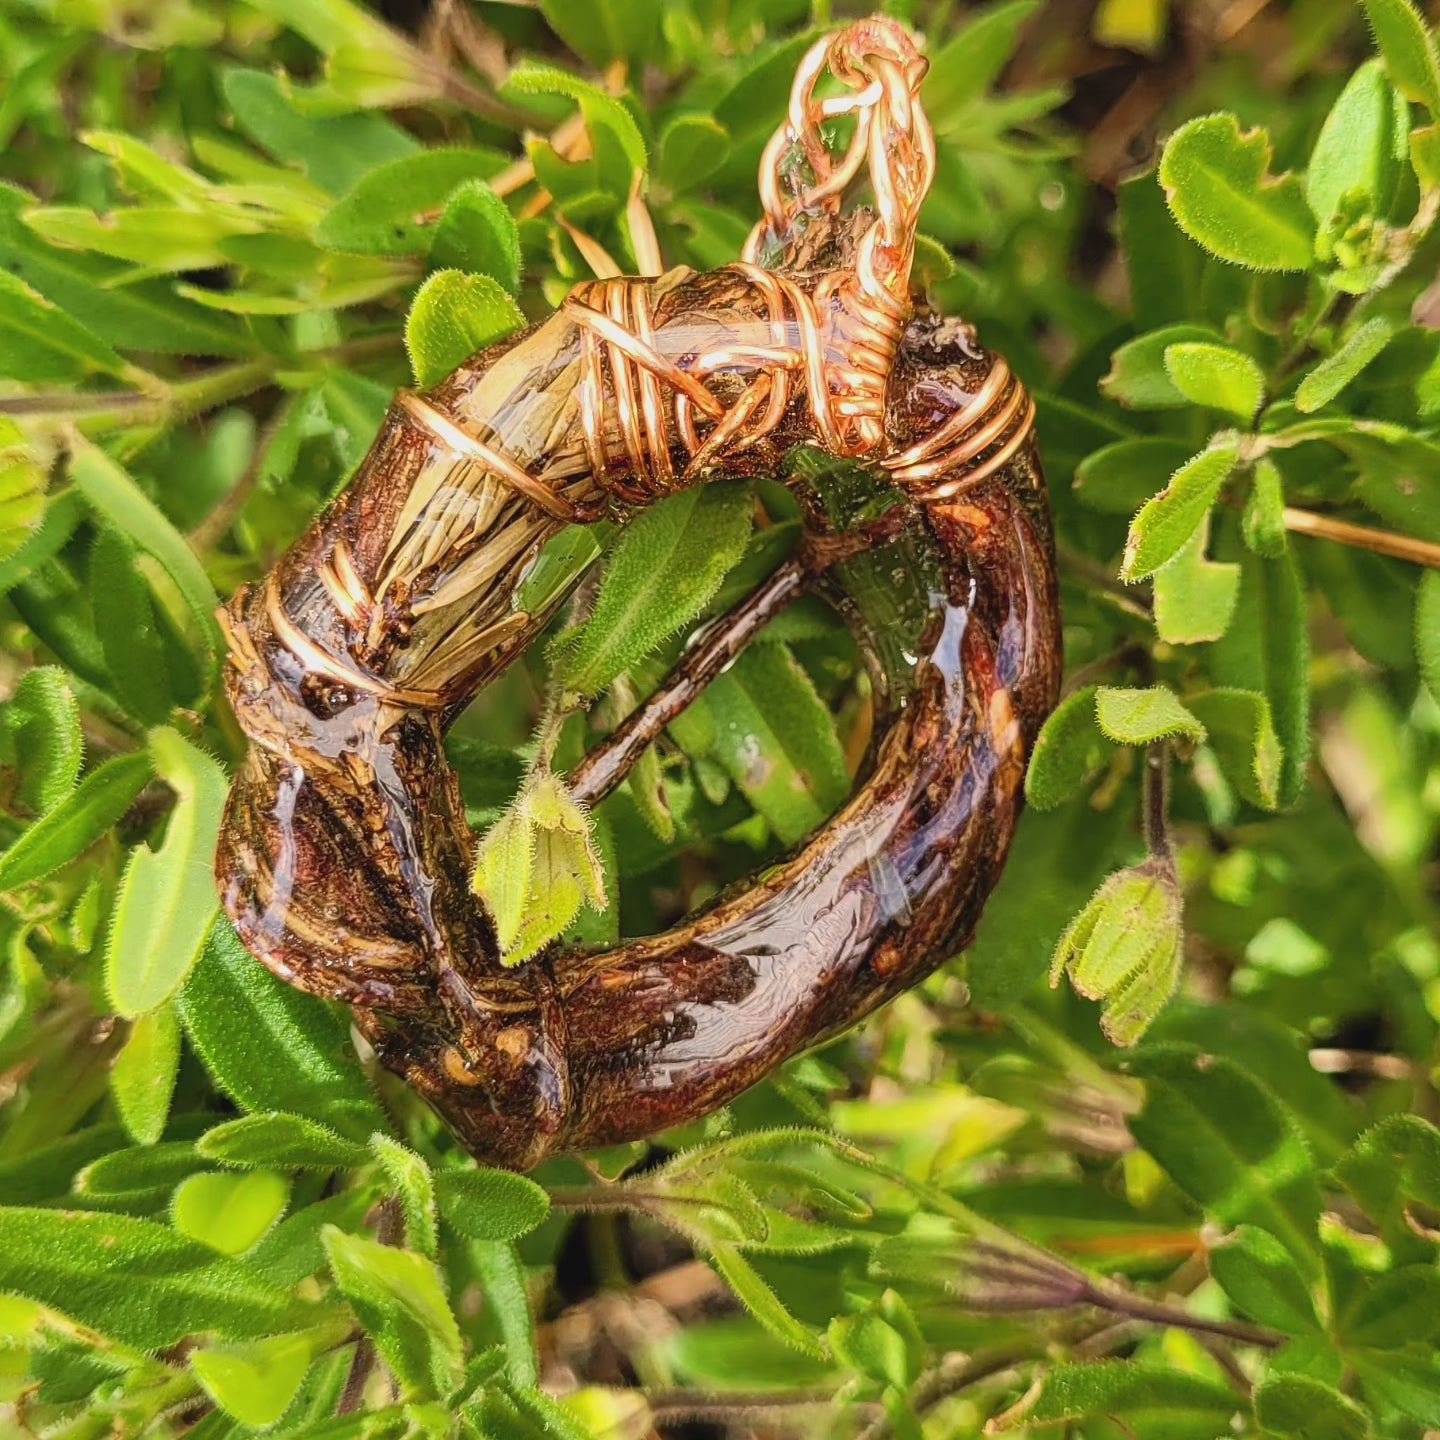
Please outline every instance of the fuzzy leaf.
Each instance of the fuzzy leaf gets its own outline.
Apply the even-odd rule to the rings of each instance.
[[[1289,175],[1278,178],[1269,176],[1270,141],[1261,128],[1242,133],[1233,114],[1216,114],[1195,119],[1180,127],[1166,143],[1158,174],[1170,208],[1181,228],[1204,247],[1225,260],[1257,270],[1306,270],[1313,261],[1314,224],[1297,179]],[[1404,0],[1385,0],[1400,5]]]
[[[471,356],[520,327],[525,319],[500,282],[484,274],[466,275],[457,270],[441,270],[430,276],[417,294],[406,322],[405,339],[418,385],[425,389],[445,378]]]
[[[1155,1364],[1131,1360],[1060,1364],[1049,1370],[1027,1400],[991,1424],[999,1432],[1019,1426],[1036,1427],[1062,1422],[1113,1417],[1145,1430],[1190,1423],[1182,1433],[1222,1433],[1238,1407],[1233,1393],[1219,1382]]]
[[[451,194],[436,229],[429,256],[431,267],[454,269],[491,277],[512,295],[519,287],[521,264],[519,232],[514,218],[504,201],[483,181],[473,180],[462,184]]]
[[[1110,371],[1100,381],[1101,392],[1128,408],[1150,410],[1183,408],[1191,402],[1170,377],[1164,358],[1170,347],[1181,344],[1218,344],[1223,337],[1206,326],[1181,324],[1169,326],[1143,334],[1117,348],[1112,354]]]
[[[299,1390],[315,1354],[309,1337],[302,1334],[281,1334],[240,1347],[198,1349],[190,1358],[190,1363],[204,1390],[226,1414],[246,1425],[262,1428],[272,1425],[283,1416]]]
[[[110,1088],[125,1128],[138,1143],[152,1145],[159,1140],[168,1119],[180,1058],[180,1033],[178,1020],[172,1005],[164,1004],[135,1020],[124,1048],[116,1058],[110,1073]]]
[[[1285,1247],[1269,1232],[1249,1224],[1236,1227],[1221,1243],[1211,1248],[1209,1258],[1211,1274],[1234,1305],[1250,1319],[1288,1335],[1300,1335],[1317,1331],[1319,1326],[1309,1285]]]
[[[1096,715],[1100,728],[1106,736],[1120,744],[1146,745],[1158,740],[1180,735],[1197,744],[1206,739],[1206,729],[1167,687],[1156,685],[1143,688],[1099,687],[1095,692]]]
[[[365,1147],[302,1115],[274,1112],[248,1115],[211,1128],[195,1144],[198,1154],[222,1164],[247,1168],[264,1167],[279,1170],[357,1168],[371,1158]]]
[[[432,1260],[437,1259],[438,1247],[437,1212],[434,1181],[426,1161],[412,1150],[387,1136],[378,1134],[372,1138],[371,1147],[385,1177],[388,1191],[399,1203],[404,1219],[407,1246]]]
[[[211,867],[228,787],[224,773],[214,760],[165,727],[151,733],[150,744],[157,772],[176,794],[176,803],[167,821],[163,843],[155,850],[141,846],[132,851],[119,889],[106,950],[106,988],[116,1012],[136,1018],[169,1000],[181,988],[198,959],[217,912]]]
[[[1254,1399],[1256,1418],[1265,1436],[1284,1440],[1367,1440],[1371,1433],[1370,1419],[1363,1409],[1331,1386],[1309,1375],[1271,1371],[1256,1389]]]
[[[1205,553],[1209,535],[1209,516],[1169,563],[1156,572],[1153,579],[1154,609],[1157,634],[1169,644],[1192,644],[1216,640],[1225,634],[1235,613],[1240,583],[1240,565],[1207,559]]]
[[[441,1216],[448,1225],[468,1239],[479,1241],[509,1241],[527,1233],[541,1223],[550,1210],[547,1191],[529,1179],[509,1172],[481,1167],[471,1170],[440,1169],[435,1176],[436,1192]]]
[[[1284,753],[1273,724],[1269,701],[1264,694],[1250,690],[1218,688],[1190,698],[1189,708],[1204,725],[1224,772],[1246,800],[1266,810],[1275,810],[1280,802],[1280,784]]]
[[[1283,512],[1284,508],[1283,480],[1277,465],[1268,457],[1262,457],[1255,465],[1252,474],[1252,489],[1243,515],[1242,528],[1246,546],[1257,554],[1271,559],[1284,553],[1287,543]]]
[[[253,1248],[284,1212],[290,1190],[286,1178],[271,1170],[254,1170],[239,1174],[202,1173],[189,1176],[177,1187],[171,1211],[176,1230],[222,1253],[238,1256]]]
[[[1041,810],[1051,809],[1069,799],[1101,771],[1111,751],[1107,738],[1097,727],[1095,709],[1096,686],[1085,686],[1066,697],[1049,716],[1037,739],[1029,761],[1025,784],[1027,800]]]
[[[1242,426],[1249,427],[1263,398],[1264,376],[1258,364],[1249,356],[1228,346],[1204,342],[1182,342],[1169,345],[1164,352],[1165,369],[1176,389],[1191,403],[1227,413]]]
[[[1368,61],[1355,72],[1332,107],[1312,151],[1304,182],[1308,201],[1315,216],[1322,224],[1339,210],[1343,200],[1358,193],[1367,197],[1371,213],[1383,213],[1397,182],[1404,153],[1403,146],[1396,152],[1397,124],[1405,127],[1409,116],[1397,115],[1396,100],[1379,61]]]
[[[1330,404],[1385,348],[1396,331],[1393,322],[1384,317],[1376,317],[1359,326],[1338,350],[1321,362],[1302,379],[1295,393],[1295,407],[1302,413],[1312,413]]]
[[[90,773],[59,805],[29,827],[0,858],[0,892],[42,879],[77,857],[115,824],[154,776],[154,762],[149,752],[113,758]]]
[[[748,486],[738,481],[696,485],[641,513],[620,535],[606,561],[594,612],[578,636],[552,654],[564,687],[579,696],[593,696],[699,614],[716,593],[726,573],[741,559],[751,531],[753,508]]]
[[[1230,441],[1214,444],[1175,471],[1165,489],[1145,503],[1131,524],[1121,576],[1128,581],[1141,580],[1172,560],[1199,529],[1239,458],[1238,445]]]
[[[0,376],[32,383],[71,381],[96,373],[114,375],[124,372],[124,362],[112,348],[54,303],[6,270],[0,270]]]
[[[78,703],[64,670],[57,666],[39,666],[25,673],[0,711],[0,745],[7,767],[19,773],[15,793],[24,810],[43,818],[50,815],[73,794],[84,755]]]
[[[1406,99],[1422,104],[1435,117],[1440,118],[1440,67],[1426,22],[1409,0],[1363,0],[1365,11],[1391,81]]]

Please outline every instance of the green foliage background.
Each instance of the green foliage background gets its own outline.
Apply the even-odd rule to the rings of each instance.
[[[209,871],[227,770],[243,743],[218,694],[217,597],[262,574],[363,456],[395,385],[438,375],[588,275],[584,238],[633,264],[625,202],[643,169],[646,197],[669,260],[707,268],[734,258],[755,214],[753,176],[814,27],[845,17],[806,0],[545,0],[396,6],[382,18],[348,0],[9,0],[0,6],[0,1431],[8,1436],[364,1437],[1016,1433],[1359,1440],[1440,1432],[1437,815],[1440,814],[1440,61],[1408,0],[1167,7],[1162,0],[887,6],[927,35],[927,99],[941,141],[920,262],[933,302],[978,323],[1037,396],[1060,541],[1068,696],[1036,751],[1031,805],[976,946],[860,1031],[790,1066],[703,1126],[530,1177],[478,1168],[352,1045],[344,1014],[275,983],[217,925]],[[593,844],[550,847],[555,874],[489,877],[508,889],[518,951],[568,927],[593,941],[663,925],[807,831],[841,800],[867,731],[868,692],[848,636],[817,602],[775,623],[596,814]],[[785,490],[713,487],[668,502],[614,543],[585,632],[551,649],[551,684],[601,698],[550,727],[537,757],[560,773],[657,680],[699,616],[733,606],[795,543],[798,515]],[[474,824],[536,825],[534,733],[548,680],[543,646],[460,724],[453,751]],[[548,552],[534,587],[558,583],[612,542],[603,526]]]

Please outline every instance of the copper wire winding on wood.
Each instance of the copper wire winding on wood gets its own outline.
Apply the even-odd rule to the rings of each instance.
[[[380,1058],[426,1097],[476,1155],[524,1168],[550,1153],[639,1135],[710,1111],[792,1054],[852,1023],[966,943],[1003,862],[1018,809],[1025,752],[1057,692],[1059,644],[1048,521],[1029,396],[1003,359],[981,349],[970,327],[915,308],[909,285],[920,209],[935,175],[935,142],[918,95],[927,64],[901,25],[875,17],[818,42],[800,63],[786,118],[761,161],[762,215],[739,261],[703,276],[681,268],[652,278],[605,277],[577,287],[552,318],[478,355],[428,392],[402,391],[356,479],[257,588],[243,587],[222,614],[231,645],[230,696],[252,745],[232,793],[216,865],[226,908],[249,949],[285,981],[348,1003]],[[875,532],[816,533],[757,594],[746,622],[697,647],[636,722],[585,760],[584,799],[601,800],[661,725],[769,615],[859,548],[909,537],[940,575],[915,667],[853,800],[787,862],[663,935],[594,953],[559,946],[514,972],[501,967],[489,918],[467,889],[474,844],[442,745],[445,728],[479,687],[510,664],[563,600],[563,590],[519,604],[539,549],[566,525],[625,513],[708,478],[776,473],[788,452],[807,444],[887,478],[904,499]],[[873,208],[845,210],[847,193],[868,174]],[[854,128],[837,154],[827,136],[842,119]]]

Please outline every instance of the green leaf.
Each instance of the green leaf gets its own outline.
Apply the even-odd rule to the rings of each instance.
[[[711,1241],[705,1246],[707,1257],[735,1296],[765,1329],[782,1342],[806,1355],[821,1359],[825,1353],[818,1336],[789,1312],[754,1267],[733,1244]]]
[[[1330,110],[1313,149],[1305,177],[1306,196],[1313,213],[1322,224],[1339,211],[1345,198],[1359,194],[1367,197],[1369,213],[1382,215],[1398,180],[1403,154],[1396,151],[1397,118],[1404,125],[1409,116],[1397,117],[1393,92],[1378,61],[1370,60],[1357,69]]]
[[[1033,1427],[1101,1417],[1113,1417],[1144,1430],[1189,1422],[1190,1426],[1208,1435],[1226,1431],[1238,1404],[1232,1391],[1217,1382],[1190,1373],[1133,1360],[1062,1364],[1049,1369],[1026,1403],[1006,1413],[1002,1421],[991,1423],[998,1432],[1022,1424]],[[1164,1434],[1193,1433],[1165,1429]]]
[[[1295,395],[1295,408],[1302,413],[1313,413],[1329,404],[1384,350],[1395,332],[1395,323],[1384,317],[1375,317],[1357,328],[1337,351],[1322,361],[1301,380]]]
[[[73,794],[84,754],[78,703],[65,673],[59,666],[39,666],[24,673],[10,698],[0,709],[0,743],[6,768],[19,772],[15,793],[25,810],[45,818]]]
[[[1188,341],[1170,344],[1164,351],[1165,369],[1176,389],[1191,403],[1227,413],[1244,426],[1249,427],[1263,398],[1264,376],[1258,364],[1249,356],[1228,346],[1205,342]]]
[[[218,672],[218,661],[224,647],[214,613],[218,602],[215,591],[189,544],[121,466],[97,447],[85,443],[71,454],[70,477],[94,509],[158,562],[178,589],[201,642],[207,678],[205,688],[207,695]]]
[[[1170,377],[1166,363],[1166,352],[1173,346],[1184,344],[1218,344],[1223,337],[1208,327],[1190,324],[1178,324],[1151,331],[1121,345],[1112,353],[1110,370],[1100,381],[1100,391],[1123,406],[1141,410],[1155,410],[1183,408],[1191,402]]]
[[[672,118],[661,132],[655,179],[677,195],[700,186],[724,164],[730,152],[730,133],[710,115],[701,113],[685,113]]]
[[[1440,117],[1440,67],[1425,21],[1409,0],[1363,0],[1365,11],[1391,81],[1405,98],[1424,105],[1432,116]]]
[[[450,196],[435,232],[429,255],[429,263],[436,268],[450,268],[491,277],[512,294],[518,290],[521,270],[521,253],[518,227],[506,203],[483,181],[473,180],[461,184]]]
[[[172,730],[164,727],[151,732],[150,745],[158,773],[177,796],[159,849],[140,846],[132,851],[119,889],[106,951],[105,985],[116,1012],[127,1017],[137,1017],[168,1001],[183,985],[199,957],[218,911],[211,868],[228,787],[224,772],[216,762]]]
[[[9,272],[0,269],[0,376],[32,383],[73,381],[95,373],[117,375],[125,370],[124,360],[107,344],[45,296]]]
[[[142,1145],[110,1150],[77,1172],[74,1178],[74,1193],[87,1197],[120,1197],[153,1191],[169,1192],[182,1180],[206,1167],[189,1140],[172,1140],[150,1145]]]
[[[156,1351],[192,1333],[210,1332],[238,1339],[261,1338],[293,1323],[304,1310],[291,1296],[277,1292],[241,1262],[226,1258],[160,1224],[122,1215],[8,1207],[0,1231],[0,1287],[42,1302],[122,1343]]]
[[[528,1233],[541,1223],[549,1212],[549,1196],[544,1189],[527,1178],[504,1171],[482,1167],[469,1170],[441,1169],[434,1177],[441,1218],[466,1239],[478,1241],[508,1241]]]
[[[1199,453],[1172,474],[1168,486],[1144,505],[1131,524],[1121,574],[1128,581],[1143,579],[1173,559],[1198,531],[1239,458],[1239,446],[1234,441],[1223,441]]]
[[[1193,239],[1224,260],[1258,270],[1306,270],[1313,261],[1314,224],[1297,179],[1289,175],[1278,178],[1269,176],[1270,146],[1268,134],[1257,128],[1242,134],[1233,114],[1216,114],[1195,119],[1180,127],[1166,143],[1158,174],[1175,220]]]
[[[598,69],[603,69],[619,58],[638,66],[650,59],[660,36],[661,0],[589,0],[581,6],[561,0],[540,0],[540,9],[551,29],[576,53]]]
[[[1269,1232],[1251,1225],[1240,1225],[1208,1253],[1211,1274],[1237,1309],[1254,1321],[1289,1335],[1301,1335],[1317,1331],[1319,1325],[1308,1283],[1283,1245]]]
[[[483,274],[467,275],[457,270],[443,270],[432,274],[420,288],[406,321],[405,339],[418,385],[425,389],[445,378],[471,356],[522,326],[525,318],[499,281]]]
[[[1440,1272],[1431,1264],[1405,1265],[1378,1277],[1359,1294],[1356,1301],[1341,1318],[1338,1327],[1344,1346],[1380,1349],[1400,1349],[1413,1342],[1433,1341],[1440,1326]]]
[[[176,1189],[172,1210],[174,1226],[181,1233],[224,1254],[238,1256],[252,1249],[281,1216],[288,1202],[289,1186],[285,1178],[272,1170],[254,1170],[241,1174],[203,1173],[188,1176]]]
[[[1309,646],[1305,597],[1293,556],[1288,554],[1272,559],[1246,553],[1241,557],[1242,575],[1237,612],[1245,622],[1233,625],[1211,651],[1211,676],[1217,686],[1263,693],[1269,701],[1271,720],[1283,753],[1277,797],[1282,808],[1294,804],[1302,792],[1310,746],[1309,717]]]
[[[1119,233],[1124,248],[1136,326],[1143,330],[1176,322],[1201,320],[1205,313],[1201,290],[1207,266],[1206,254],[1173,221],[1153,169],[1123,181],[1117,188]],[[1220,339],[1219,334],[1182,334],[1175,339]],[[1164,373],[1158,354],[1152,369]]]
[[[1189,456],[1190,448],[1181,441],[1159,436],[1145,436],[1118,441],[1091,452],[1075,467],[1074,494],[1086,508],[1100,513],[1130,517],[1156,492],[1161,480],[1173,473]]]
[[[1096,717],[1103,733],[1118,744],[1147,745],[1157,740],[1180,736],[1198,744],[1206,739],[1206,729],[1167,687],[1155,685],[1142,688],[1098,687],[1095,693]]]
[[[334,1278],[385,1361],[410,1397],[447,1398],[459,1383],[462,1358],[462,1339],[435,1266],[421,1255],[380,1244],[327,1226],[321,1236]]]
[[[363,1166],[371,1157],[366,1147],[345,1138],[328,1127],[302,1115],[278,1112],[248,1115],[213,1127],[195,1143],[198,1154],[225,1165],[269,1168],[278,1170],[299,1169],[328,1170]]]
[[[328,249],[367,255],[425,255],[431,246],[435,222],[450,196],[466,181],[490,179],[509,162],[502,153],[484,149],[437,149],[421,151],[380,165],[368,171],[322,219],[315,232],[315,239]]]
[[[407,1246],[432,1260],[438,1257],[438,1223],[434,1181],[427,1163],[414,1151],[385,1135],[378,1134],[372,1137],[371,1147],[384,1175],[387,1190],[399,1204],[403,1216]]]
[[[1132,1059],[1129,1070],[1147,1083],[1145,1108],[1128,1122],[1136,1139],[1180,1188],[1222,1225],[1249,1223],[1267,1230],[1284,1245],[1309,1280],[1317,1271],[1320,1199],[1313,1161],[1292,1120],[1260,1085],[1233,1061],[1185,1047],[1159,1046]]]
[[[91,606],[96,632],[111,680],[111,691],[131,715],[145,725],[163,724],[175,706],[169,692],[165,648],[158,630],[150,588],[136,566],[136,552],[126,537],[109,526],[102,526],[90,553]]]
[[[283,1416],[297,1394],[314,1357],[314,1344],[307,1334],[280,1334],[240,1347],[198,1349],[190,1357],[190,1365],[205,1391],[227,1415],[246,1425],[262,1428],[272,1425]]]
[[[1415,647],[1421,675],[1432,696],[1440,701],[1440,571],[1428,570],[1421,577],[1417,593],[1414,625]],[[0,860],[0,872],[5,863]]]
[[[606,560],[594,612],[577,637],[565,639],[551,654],[562,686],[579,696],[594,696],[671,635],[695,619],[714,596],[727,572],[741,559],[751,531],[753,504],[748,486],[740,481],[692,486],[640,514],[620,535]]]
[[[1415,1115],[1393,1115],[1366,1131],[1335,1167],[1336,1176],[1378,1226],[1393,1250],[1413,1245],[1416,1240],[1409,1223],[1409,1202],[1415,1201],[1432,1208],[1440,1208],[1440,1130]]]
[[[289,84],[281,77],[258,70],[230,68],[222,76],[222,89],[238,127],[278,160],[295,165],[328,193],[342,194],[351,189],[366,173],[384,164],[415,154],[421,148],[409,134],[381,116],[370,114],[327,115],[306,110]]]
[[[173,1007],[166,1004],[135,1020],[123,1049],[116,1058],[110,1073],[110,1088],[126,1130],[138,1143],[152,1145],[159,1140],[168,1119],[180,1058],[180,1029]]]
[[[1283,749],[1275,732],[1268,699],[1264,694],[1255,691],[1219,688],[1191,697],[1188,706],[1203,724],[1225,774],[1248,802],[1270,811],[1279,807]]]
[[[1097,726],[1095,711],[1096,686],[1085,686],[1063,699],[1046,721],[1036,741],[1027,770],[1025,786],[1028,802],[1042,810],[1052,809],[1069,799],[1101,771],[1111,752],[1111,747]]]
[[[23,455],[6,454],[8,447],[3,443],[4,437],[0,435],[0,560],[14,556],[33,538],[46,514],[45,490],[47,478],[41,468]]]
[[[1271,558],[1284,554],[1288,542],[1283,513],[1284,501],[1283,479],[1277,466],[1269,457],[1262,457],[1253,468],[1251,493],[1244,512],[1242,526],[1245,543],[1256,554]]]
[[[515,1386],[534,1387],[540,1381],[535,1322],[527,1289],[525,1269],[514,1242],[475,1240],[469,1245],[469,1256],[486,1305],[504,1347],[507,1377]]]
[[[58,806],[28,828],[0,859],[0,892],[42,879],[75,858],[108,831],[121,817],[152,778],[155,767],[150,753],[115,757],[92,772]]]
[[[761,643],[742,653],[740,659],[712,683],[694,706],[670,724],[669,733],[688,754],[717,761],[784,844],[794,844],[821,824],[846,797],[851,781],[832,717],[787,646]]]
[[[1304,1373],[1271,1373],[1266,1376],[1254,1393],[1256,1418],[1264,1434],[1284,1440],[1366,1440],[1371,1433],[1370,1419],[1361,1407],[1329,1385]]]
[[[243,947],[230,925],[222,920],[213,926],[200,961],[180,995],[179,1010],[185,1030],[219,1088],[244,1108],[253,1112],[290,1111],[321,1122],[352,1138],[362,1139],[387,1126],[355,1060],[345,1029],[325,1004],[274,979]]]
[[[1038,0],[1008,0],[1004,3],[990,4],[964,16],[950,34],[945,45],[931,57],[921,96],[939,133],[954,129],[996,81],[1017,47],[1020,29],[1038,10]]]
[[[1440,1427],[1440,1368],[1432,1348],[1422,1353],[1352,1351],[1348,1356],[1363,1382],[1367,1396],[1430,1428]]]
[[[1156,572],[1153,578],[1155,624],[1160,639],[1170,644],[1192,644],[1217,640],[1225,634],[1235,613],[1240,584],[1240,567],[1237,563],[1209,561],[1205,554],[1209,536],[1209,516],[1169,563]]]

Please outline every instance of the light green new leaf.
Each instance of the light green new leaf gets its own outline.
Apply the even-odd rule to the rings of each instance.
[[[211,1332],[237,1339],[261,1338],[293,1324],[306,1308],[262,1279],[242,1263],[225,1257],[161,1224],[122,1215],[9,1207],[0,1226],[0,1288],[42,1302],[124,1344],[158,1351],[193,1333]]]
[[[21,452],[17,455],[4,444],[4,435],[0,433],[0,560],[13,556],[34,536],[46,513],[45,491],[47,478],[43,470]]]
[[[1170,377],[1165,361],[1166,352],[1171,346],[1187,343],[1219,344],[1223,337],[1208,327],[1188,323],[1164,327],[1136,337],[1117,348],[1112,354],[1110,371],[1100,380],[1101,392],[1128,408],[1147,410],[1183,408],[1191,402]]]
[[[77,701],[64,670],[51,664],[29,670],[21,678],[9,700],[0,709],[0,750],[5,766],[19,774],[15,794],[26,811],[45,818],[74,793],[84,749]]]
[[[132,852],[119,888],[107,946],[105,975],[107,991],[117,1013],[129,1017],[140,1016],[169,1000],[183,985],[197,961],[218,911],[211,868],[229,783],[219,763],[164,726],[150,733],[150,746],[157,772],[177,795],[160,848],[138,847]]]
[[[435,149],[416,152],[370,169],[324,217],[315,231],[316,241],[330,249],[365,255],[423,255],[429,250],[435,229],[434,221],[454,191],[468,180],[488,180],[509,162],[503,153],[479,148]]]
[[[439,1170],[434,1177],[441,1218],[467,1239],[480,1241],[509,1241],[527,1233],[541,1223],[549,1212],[549,1196],[543,1188],[525,1177],[505,1171],[483,1167],[469,1170]]]
[[[506,203],[482,180],[472,180],[461,185],[451,194],[436,229],[429,255],[429,264],[437,269],[448,268],[491,277],[512,295],[518,289],[521,269],[521,253],[518,226]]]
[[[227,1415],[247,1426],[262,1428],[272,1425],[282,1417],[294,1399],[314,1358],[314,1343],[308,1334],[279,1334],[242,1347],[197,1349],[190,1357],[190,1365],[205,1391]]]
[[[1390,79],[1405,98],[1424,105],[1433,117],[1440,118],[1440,64],[1424,18],[1408,0],[1363,0],[1365,11]]]
[[[1288,542],[1284,519],[1284,498],[1283,477],[1272,459],[1267,456],[1257,461],[1252,472],[1252,488],[1243,514],[1242,531],[1247,547],[1256,554],[1271,558],[1284,554]]]
[[[535,1387],[540,1379],[535,1321],[527,1288],[525,1268],[513,1241],[472,1240],[469,1245],[469,1257],[487,1308],[504,1347],[507,1378],[515,1386]]]
[[[29,827],[0,859],[0,892],[44,878],[79,855],[109,830],[120,818],[154,775],[154,763],[149,752],[113,758],[86,776],[79,786],[51,811]]]
[[[1299,183],[1292,174],[1277,178],[1269,176],[1270,141],[1261,128],[1242,133],[1233,114],[1218,114],[1194,119],[1178,129],[1167,142],[1158,172],[1171,210],[1182,229],[1211,252],[1233,263],[1257,270],[1306,270],[1313,261],[1314,223]]]
[[[1331,109],[1310,156],[1304,183],[1309,206],[1322,225],[1336,213],[1347,196],[1359,193],[1368,196],[1370,212],[1382,215],[1398,180],[1404,154],[1403,139],[1409,116],[1397,114],[1396,99],[1379,61],[1371,60],[1362,65],[1354,74]],[[1397,148],[1397,127],[1402,144]]]
[[[462,1339],[435,1266],[421,1255],[343,1232],[329,1225],[322,1232],[322,1241],[336,1282],[385,1361],[410,1397],[448,1398],[459,1384],[462,1359]]]
[[[1161,739],[1180,736],[1195,743],[1203,742],[1206,737],[1205,727],[1178,699],[1171,690],[1161,684],[1143,688],[1098,687],[1095,693],[1095,713],[1101,730],[1114,742],[1129,745],[1147,745]]]
[[[337,1134],[334,1130],[302,1115],[272,1112],[241,1117],[211,1128],[195,1143],[198,1154],[218,1163],[240,1167],[261,1167],[281,1170],[357,1168],[372,1158],[367,1148]]]
[[[1263,398],[1264,376],[1258,364],[1250,356],[1228,346],[1204,342],[1182,342],[1169,345],[1164,352],[1164,367],[1175,387],[1190,403],[1225,412],[1245,427],[1249,426]]]
[[[1173,559],[1200,528],[1225,482],[1239,461],[1239,443],[1229,440],[1213,444],[1175,471],[1165,489],[1145,503],[1132,522],[1121,569],[1122,578],[1129,582],[1145,578]]]
[[[177,1187],[172,1204],[172,1219],[177,1231],[222,1253],[238,1257],[253,1248],[280,1217],[288,1203],[289,1185],[284,1176],[269,1170],[254,1170],[239,1174],[205,1172],[189,1176]]]
[[[786,1309],[762,1276],[734,1245],[713,1240],[705,1245],[707,1257],[735,1296],[761,1325],[779,1340],[806,1355],[821,1359],[825,1352],[818,1336]]]
[[[73,381],[95,373],[118,375],[125,370],[125,362],[114,350],[56,304],[6,270],[0,269],[0,376],[32,383]]]
[[[1145,1109],[1127,1123],[1138,1142],[1190,1197],[1221,1225],[1249,1223],[1268,1231],[1285,1246],[1310,1282],[1318,1274],[1320,1195],[1313,1160],[1291,1117],[1249,1074],[1231,1060],[1187,1047],[1166,1045],[1147,1050],[1130,1061],[1130,1071],[1147,1084]]]
[[[1085,686],[1065,698],[1049,716],[1034,746],[1027,770],[1025,785],[1027,801],[1042,811],[1051,809],[1067,801],[1101,770],[1112,751],[1112,745],[1097,726],[1095,708],[1096,686]]]
[[[1302,413],[1309,414],[1321,409],[1337,397],[1386,347],[1395,333],[1395,323],[1387,318],[1377,316],[1358,327],[1338,350],[1321,362],[1302,379],[1295,393],[1295,408]]]
[[[1207,559],[1205,554],[1209,533],[1209,516],[1173,559],[1153,576],[1154,611],[1157,634],[1169,644],[1192,644],[1219,639],[1227,631],[1235,612],[1240,586],[1240,565]]]
[[[1218,688],[1190,698],[1189,707],[1206,727],[1210,742],[1228,779],[1248,802],[1270,811],[1279,808],[1283,750],[1274,727],[1269,700],[1264,694],[1250,690]]]
[[[405,340],[418,385],[425,388],[438,383],[478,351],[525,324],[523,314],[499,281],[483,274],[466,275],[457,270],[442,270],[431,275],[420,288],[406,321]]]
[[[139,1144],[152,1145],[159,1141],[168,1119],[180,1058],[180,1028],[173,1006],[166,1004],[135,1020],[122,1052],[117,1056],[110,1071],[110,1090],[127,1131]]]
[[[748,486],[741,481],[696,485],[643,512],[622,531],[606,560],[594,612],[577,637],[566,637],[551,652],[559,681],[566,690],[584,697],[594,696],[671,635],[696,618],[717,592],[724,577],[742,557],[752,528],[753,506]]]

